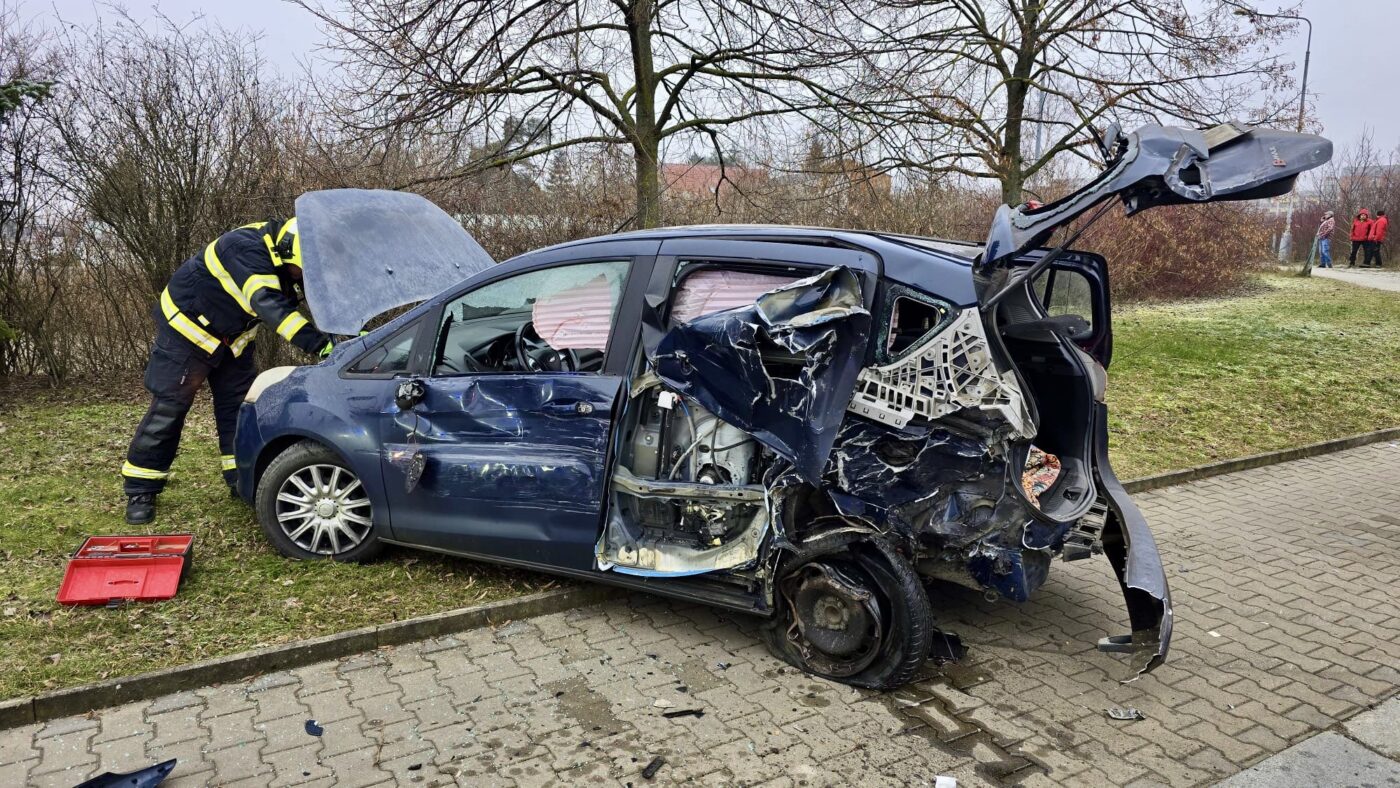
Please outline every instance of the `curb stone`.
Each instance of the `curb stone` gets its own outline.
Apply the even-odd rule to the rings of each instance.
[[[26,697],[0,701],[0,730],[57,718],[203,686],[247,678],[262,673],[289,669],[387,646],[398,645],[482,626],[548,614],[603,601],[623,592],[601,584],[585,584],[576,587],[546,591],[521,597],[269,647],[143,674]],[[1137,493],[1234,472],[1341,451],[1390,440],[1400,440],[1400,426],[1339,439],[1224,461],[1132,480],[1123,484],[1129,493]]]
[[[1124,483],[1125,490],[1131,494],[1148,491],[1220,475],[1337,452],[1376,443],[1400,439],[1400,426],[1292,448],[1252,455],[1131,480]]]
[[[218,683],[244,679],[263,673],[285,670],[387,646],[398,645],[460,631],[552,613],[599,602],[617,594],[619,590],[605,585],[591,584],[552,590],[510,599],[259,649],[157,671],[0,702],[0,730],[54,719]]]

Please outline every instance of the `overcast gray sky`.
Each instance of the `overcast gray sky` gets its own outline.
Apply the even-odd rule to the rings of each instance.
[[[1382,150],[1400,145],[1400,89],[1397,71],[1396,35],[1400,33],[1400,0],[1304,0],[1302,13],[1313,19],[1314,29],[1309,90],[1325,128],[1324,133],[1340,146],[1350,145],[1368,128]],[[108,0],[111,5],[123,6],[137,19],[149,16],[156,5],[170,18],[180,21],[202,16],[229,27],[261,32],[264,55],[278,68],[295,74],[300,64],[312,58],[323,37],[312,14],[285,0],[245,0],[213,2],[190,0]],[[18,0],[21,16],[43,23],[58,19],[87,24],[99,14],[92,0]],[[1279,45],[1297,61],[1300,75],[1305,42],[1303,25],[1296,37]],[[1262,11],[1278,9],[1278,0],[1253,2]]]

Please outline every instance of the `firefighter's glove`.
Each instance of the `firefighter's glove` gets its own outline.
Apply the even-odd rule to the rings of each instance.
[[[320,359],[324,360],[331,354],[334,348],[334,342],[329,340],[328,340],[318,353]]]

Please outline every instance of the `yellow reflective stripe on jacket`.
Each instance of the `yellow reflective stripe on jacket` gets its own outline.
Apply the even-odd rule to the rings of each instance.
[[[276,332],[286,340],[291,341],[297,332],[308,323],[307,319],[299,313],[292,311],[277,327]]]
[[[219,282],[223,288],[240,306],[248,315],[256,315],[248,299],[218,258],[216,251],[217,240],[207,245],[204,257],[204,261],[207,269]]]
[[[264,244],[267,249],[273,263],[275,267],[280,267],[283,263],[280,256],[275,252],[275,244],[272,236],[264,232],[262,236]]]
[[[241,291],[251,304],[251,300],[253,296],[259,289],[268,288],[281,291],[280,281],[276,275],[266,274],[260,275],[251,275],[245,282]]]
[[[256,325],[235,339],[229,344],[230,350],[235,357],[239,357],[247,347],[255,338],[259,327]]]
[[[134,478],[152,480],[162,480],[166,479],[170,476],[170,472],[159,471],[136,466],[128,461],[123,464],[122,471],[122,475],[127,477]]]
[[[161,294],[160,301],[163,314],[170,325],[179,333],[206,352],[212,354],[216,352],[219,346],[218,340],[181,312],[175,304],[167,288]]]
[[[236,459],[234,455],[221,455],[221,469],[225,471],[236,470]]]

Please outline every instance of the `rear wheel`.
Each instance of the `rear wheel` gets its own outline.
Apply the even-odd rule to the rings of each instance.
[[[786,567],[778,583],[778,613],[764,628],[769,647],[778,657],[812,674],[848,684],[879,689],[896,688],[911,680],[930,652],[931,614],[926,592],[912,568],[890,548],[871,542],[858,542],[829,553],[797,559]]]
[[[361,481],[334,451],[318,443],[305,441],[287,448],[270,463],[258,482],[255,503],[260,525],[271,543],[285,556],[300,559],[327,559],[356,562],[370,560],[381,551],[383,546],[374,533],[371,503]]]

